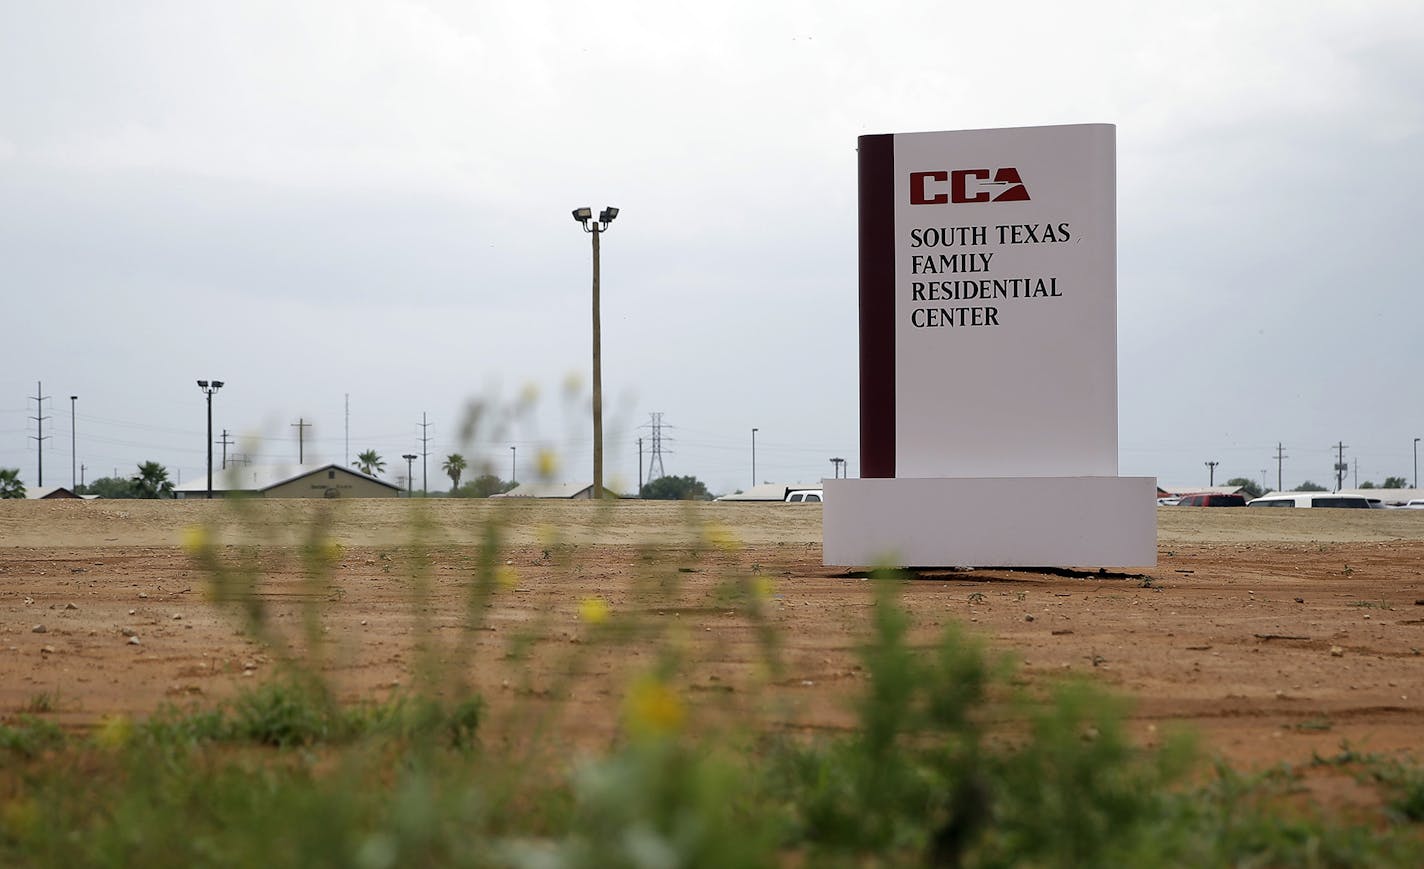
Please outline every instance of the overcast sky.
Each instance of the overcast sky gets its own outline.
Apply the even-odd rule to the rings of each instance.
[[[378,450],[394,482],[428,422],[429,488],[448,488],[439,461],[456,450],[508,477],[512,444],[526,480],[541,446],[560,453],[559,480],[589,480],[590,241],[569,215],[576,206],[623,209],[602,241],[606,475],[634,487],[639,436],[650,451],[649,413],[663,413],[664,471],[698,476],[719,494],[751,483],[751,428],[757,427],[757,478],[784,482],[828,477],[836,455],[858,476],[855,148],[859,134],[1092,122],[1118,125],[1120,472],[1204,485],[1213,459],[1217,478],[1276,476],[1275,445],[1285,444],[1284,485],[1329,481],[1338,441],[1362,481],[1413,475],[1413,438],[1422,435],[1424,272],[1424,5],[1416,1],[1151,3],[759,2],[227,2],[0,2],[0,298],[6,333],[0,377],[0,463],[37,482],[34,415],[45,415],[44,483],[70,483],[71,411],[88,480],[156,459],[186,482],[204,472],[206,416],[196,378],[225,380],[213,416],[258,463],[297,460],[297,421],[307,421],[305,458],[346,461],[362,449]],[[463,431],[472,401],[507,408],[538,388],[531,410]]]

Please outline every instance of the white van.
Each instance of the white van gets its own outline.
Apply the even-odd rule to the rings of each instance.
[[[1271,493],[1248,502],[1248,507],[1323,508],[1379,508],[1383,506],[1381,499],[1351,494],[1312,492]]]

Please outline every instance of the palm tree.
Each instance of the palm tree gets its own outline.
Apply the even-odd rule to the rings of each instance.
[[[385,469],[385,462],[373,448],[358,454],[358,459],[351,464],[364,474],[375,477]]]
[[[0,499],[22,499],[26,497],[26,489],[19,477],[19,469],[0,469]]]
[[[452,480],[452,494],[458,489],[462,473],[467,467],[467,461],[461,454],[458,453],[449,455],[442,465],[443,469]]]
[[[154,499],[173,496],[174,486],[168,478],[166,467],[154,461],[148,461],[138,465],[138,472],[133,479],[139,498]]]

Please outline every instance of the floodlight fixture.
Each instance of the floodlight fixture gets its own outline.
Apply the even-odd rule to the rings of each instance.
[[[209,386],[209,382],[206,380],[197,380],[196,382],[200,389],[207,389]]]
[[[619,209],[615,207],[605,207],[599,215],[600,222],[606,225],[612,222],[618,216]]]
[[[212,386],[215,390],[220,388],[225,384],[221,381],[212,381]]]
[[[592,209],[588,207],[583,207],[572,210],[573,217],[577,222],[586,223],[592,219]]]

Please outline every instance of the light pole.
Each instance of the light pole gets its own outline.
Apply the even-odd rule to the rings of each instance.
[[[508,448],[511,450],[511,475],[510,482],[513,483],[517,482],[516,477],[517,446],[512,445]]]
[[[412,464],[414,459],[418,457],[414,454],[403,454],[402,456],[407,462],[408,467],[407,480],[407,494],[408,498],[412,497],[412,476],[413,478]]]
[[[77,399],[77,395],[71,395],[71,445],[72,471],[71,488],[76,490],[77,495],[77,487],[77,436],[75,426],[75,421],[76,417],[75,410]]]
[[[834,473],[834,478],[837,479],[841,478],[842,474],[842,467],[846,460],[841,457],[833,457],[829,460],[833,463]]]
[[[1209,487],[1214,487],[1214,473],[1215,467],[1220,463],[1217,461],[1208,461],[1204,463],[1209,469]]]
[[[592,404],[593,426],[593,497],[604,498],[603,472],[601,360],[600,295],[600,237],[619,213],[619,208],[605,207],[594,222],[591,208],[584,207],[572,210],[573,218],[580,223],[584,231],[592,235]]]
[[[225,384],[221,381],[196,380],[196,382],[201,391],[206,395],[207,407],[207,479],[206,498],[210,500],[213,496],[212,479],[213,462],[212,411],[212,395]]]
[[[757,479],[756,470],[756,435],[759,429],[754,426],[751,430],[751,460],[752,480],[751,485],[755,488]]]
[[[1419,489],[1418,466],[1418,448],[1421,438],[1417,437],[1413,439],[1414,461],[1414,488]]]

